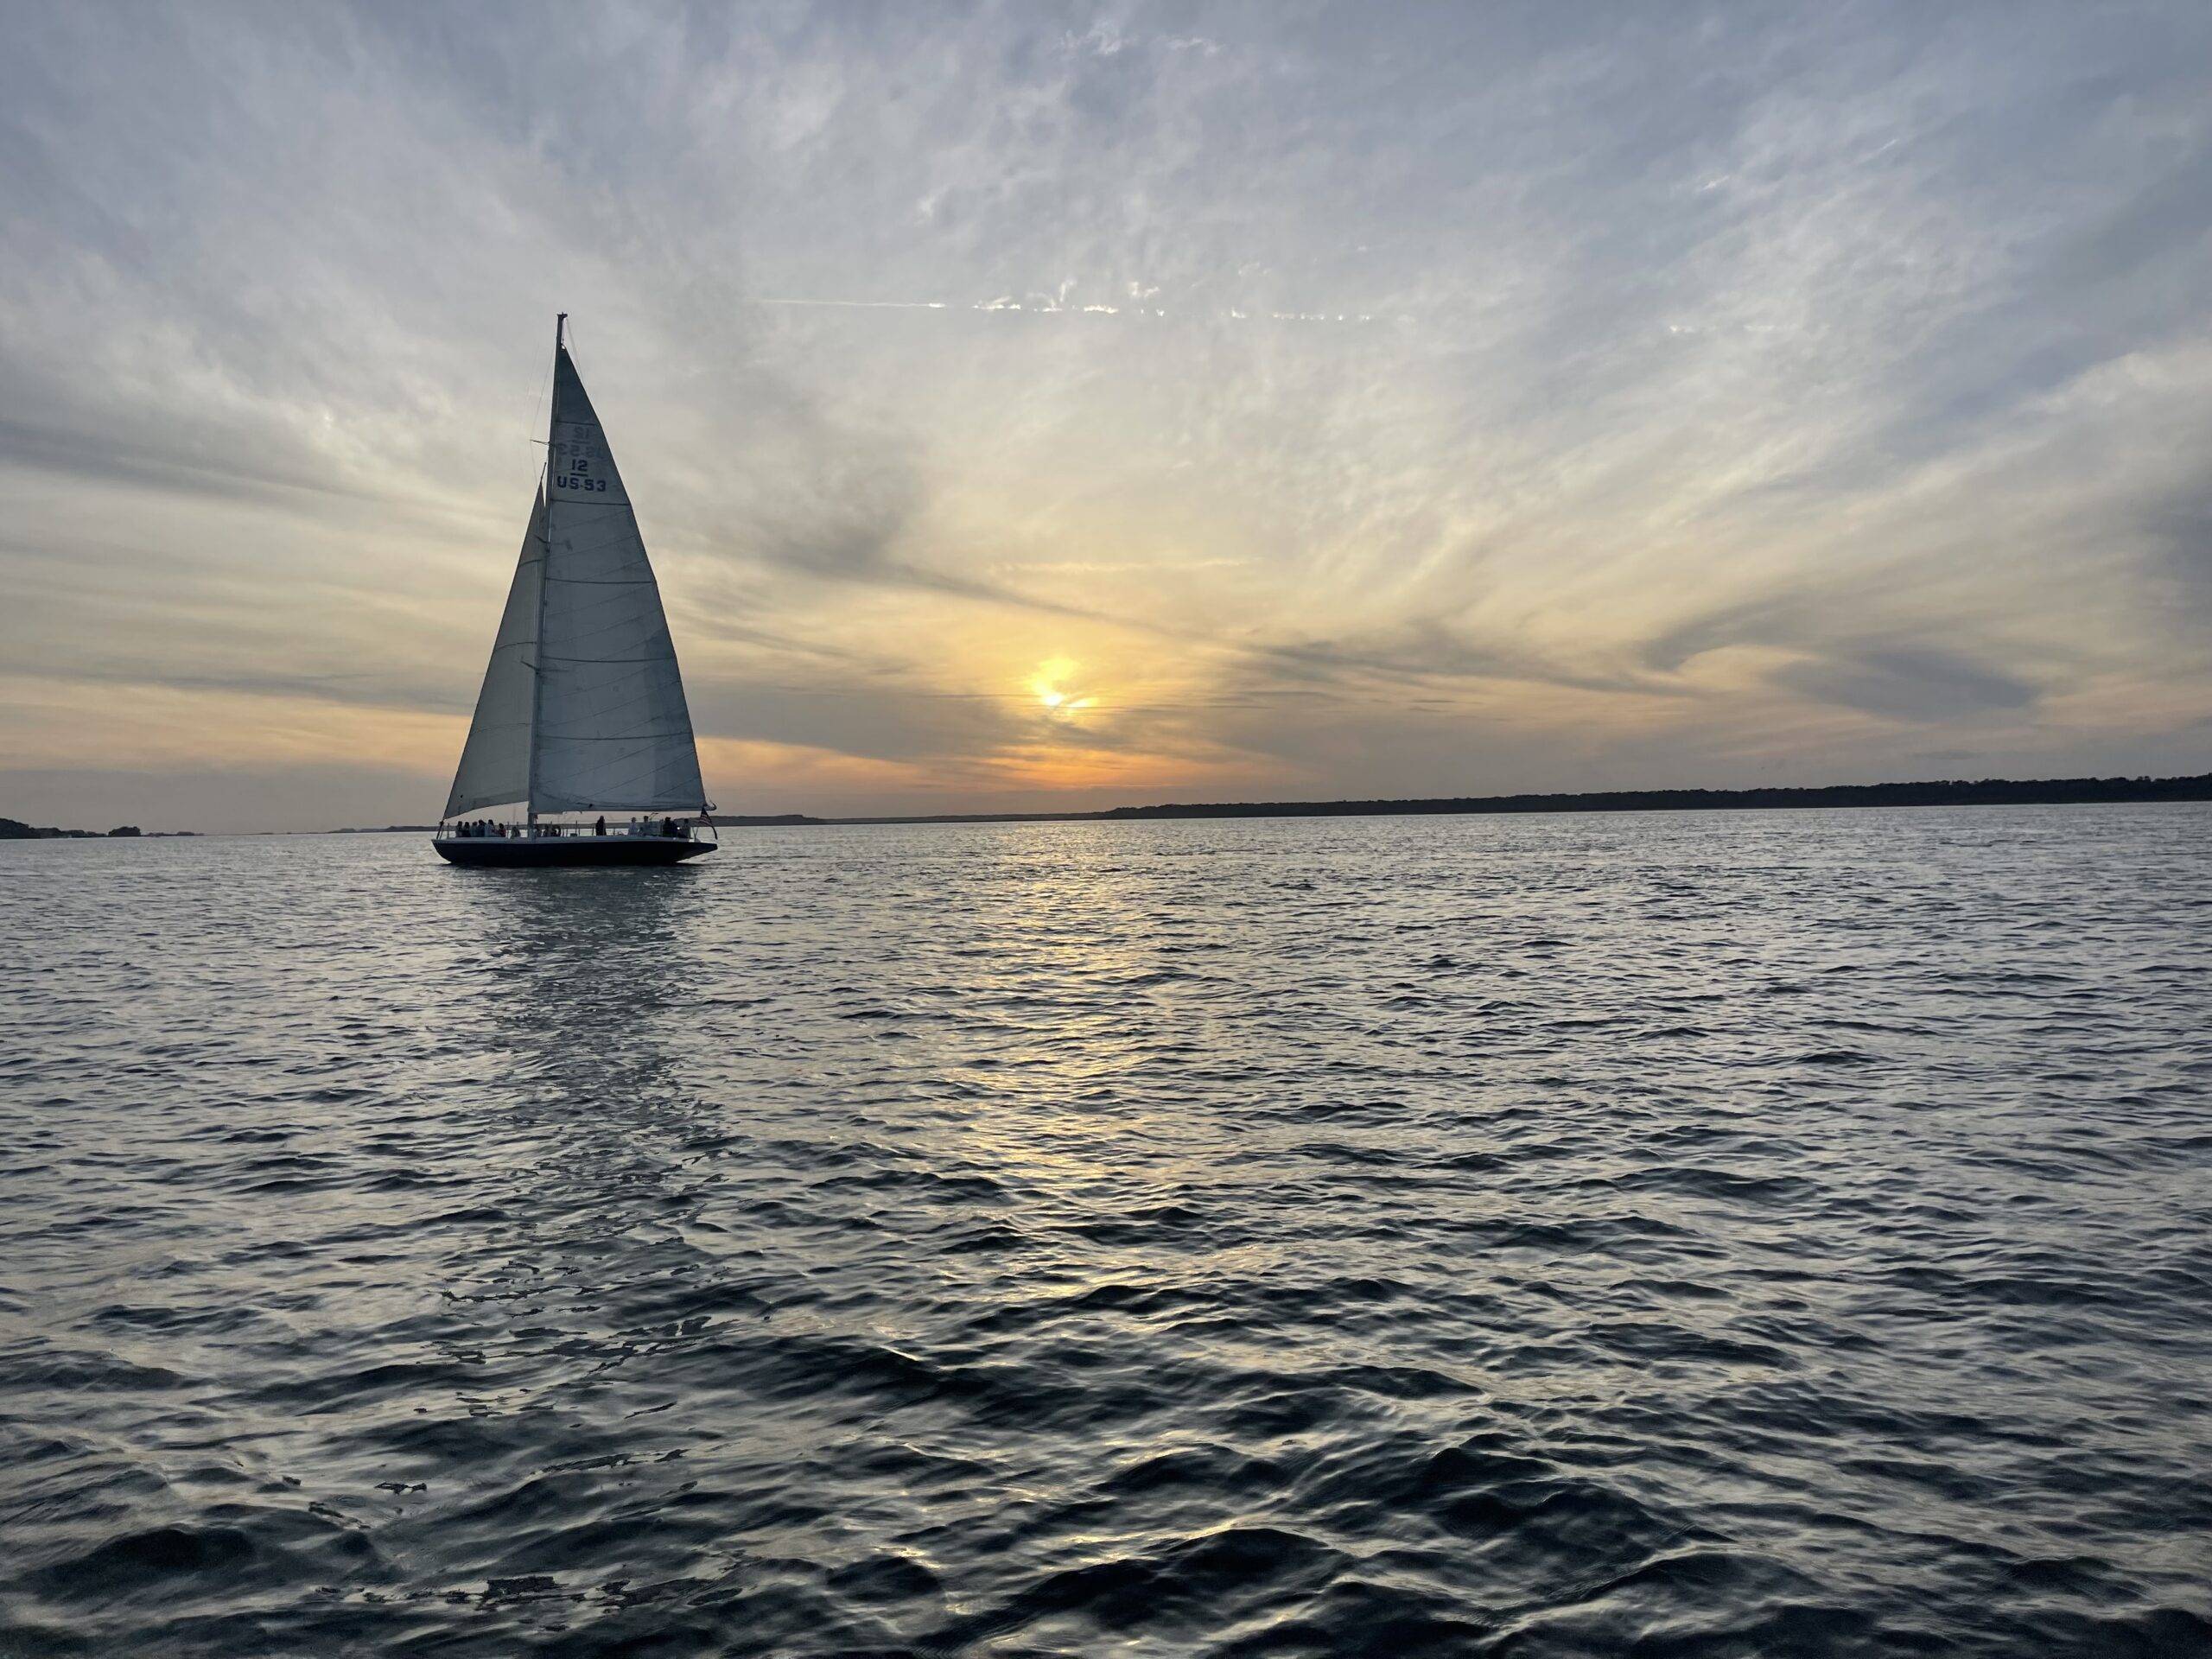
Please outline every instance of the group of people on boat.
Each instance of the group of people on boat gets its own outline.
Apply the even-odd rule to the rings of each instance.
[[[567,834],[582,834],[581,826],[573,830],[559,824],[529,826],[486,819],[463,821],[453,826],[450,834],[463,838],[524,838],[531,836],[558,837]],[[689,827],[671,816],[658,820],[632,817],[626,825],[617,826],[614,834],[638,836],[683,837],[689,836]],[[602,837],[610,834],[607,820],[601,815],[591,828],[593,835]]]
[[[659,836],[669,839],[689,836],[689,827],[671,815],[657,822],[650,818],[632,818],[626,826],[619,826],[613,833],[634,836]],[[610,833],[607,819],[602,816],[596,820],[593,829],[594,835],[603,836]]]

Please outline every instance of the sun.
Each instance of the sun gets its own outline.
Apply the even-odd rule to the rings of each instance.
[[[1047,717],[1067,720],[1096,704],[1096,696],[1076,695],[1064,688],[1064,682],[1073,677],[1079,664],[1065,657],[1050,658],[1039,664],[1029,687]]]

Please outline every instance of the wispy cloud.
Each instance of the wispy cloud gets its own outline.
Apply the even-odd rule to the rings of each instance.
[[[1073,284],[1064,284],[1061,294],[1001,295],[987,301],[963,302],[775,297],[757,300],[753,303],[780,308],[872,310],[934,311],[962,310],[1037,316],[1062,315],[1085,318],[1119,317],[1166,319],[1172,315],[1166,305],[1141,303],[1071,302],[1065,291]],[[1217,321],[1243,322],[1370,324],[1388,320],[1411,324],[1417,320],[1403,314],[1392,320],[1365,313],[1279,310],[1250,310],[1233,308],[1173,314]],[[1157,288],[1142,291],[1148,297],[1158,296]]]
[[[183,823],[322,820],[331,777],[355,760],[399,819],[434,805],[484,658],[538,461],[551,315],[566,309],[655,552],[724,798],[766,808],[1047,804],[1111,791],[1371,793],[1873,777],[1948,767],[2145,770],[2212,765],[2212,16],[2199,5],[1649,9],[737,8],[634,4],[74,9],[0,2],[0,385],[1,543],[0,812],[164,822],[159,803],[107,810],[135,775]],[[1076,717],[1034,707],[1039,663],[1082,664]]]

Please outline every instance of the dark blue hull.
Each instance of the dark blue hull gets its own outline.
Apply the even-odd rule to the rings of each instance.
[[[680,837],[586,835],[572,836],[505,837],[439,836],[432,843],[441,856],[455,865],[509,868],[665,866],[715,851],[715,843]]]

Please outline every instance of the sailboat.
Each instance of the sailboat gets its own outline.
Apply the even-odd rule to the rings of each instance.
[[[566,313],[558,317],[547,460],[467,736],[433,846],[454,864],[500,866],[672,864],[715,850],[698,832],[709,823],[692,724],[658,586],[607,440],[565,344]]]

